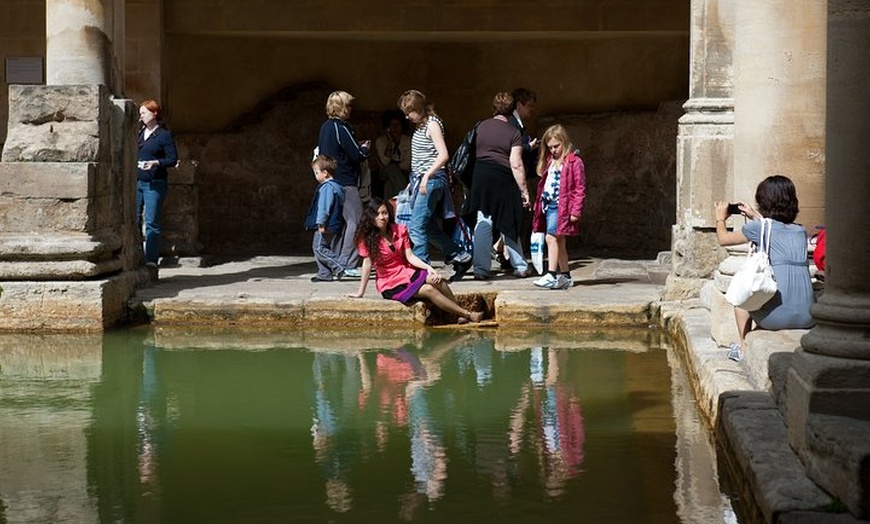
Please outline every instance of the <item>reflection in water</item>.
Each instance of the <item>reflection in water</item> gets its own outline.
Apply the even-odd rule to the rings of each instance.
[[[538,458],[540,471],[548,497],[557,497],[562,494],[566,481],[578,474],[584,457],[585,436],[579,398],[573,392],[571,385],[559,381],[560,360],[566,360],[567,353],[549,349],[545,361],[543,348],[535,347],[530,350],[529,367],[529,383],[523,385],[521,395],[510,419],[510,453],[518,456],[525,444],[535,452]],[[526,419],[531,419],[532,424],[527,424]],[[546,368],[546,381],[543,377]]]
[[[596,339],[533,341],[497,345],[488,332],[430,332],[424,340],[389,341],[390,347],[377,349],[378,341],[337,343],[329,350],[302,350],[304,344],[283,334],[271,340],[264,336],[248,347],[249,339],[232,335],[169,337],[143,330],[106,334],[95,351],[103,356],[95,370],[57,390],[57,379],[43,373],[21,378],[43,354],[35,350],[30,357],[6,349],[8,339],[0,339],[0,522],[287,522],[357,522],[497,520],[507,522],[692,522],[701,514],[707,522],[732,522],[716,481],[709,449],[675,437],[673,397],[680,396],[663,350],[628,341],[631,350],[595,349]],[[65,423],[41,427],[42,439],[68,439],[67,449],[85,449],[80,465],[48,452],[35,456],[21,421],[47,418]],[[694,442],[705,433],[698,422],[681,416],[692,404],[680,401],[678,429]],[[24,501],[49,501],[49,493],[57,510],[36,512]],[[49,479],[48,471],[65,479],[62,487]],[[612,335],[601,347],[616,347]],[[57,402],[59,393],[75,403]]]

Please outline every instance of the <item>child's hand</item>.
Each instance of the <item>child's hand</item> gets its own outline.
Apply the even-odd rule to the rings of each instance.
[[[579,216],[569,215],[569,222],[573,223],[577,223],[579,220]]]
[[[326,233],[326,229],[324,225],[318,225],[318,230],[320,234],[324,234]]]

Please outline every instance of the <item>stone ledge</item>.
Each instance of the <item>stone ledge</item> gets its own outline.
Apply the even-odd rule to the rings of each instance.
[[[241,297],[231,301],[217,300],[169,300],[159,299],[149,303],[133,303],[130,308],[144,310],[144,315],[157,326],[181,325],[216,326],[224,325],[259,326],[296,326],[305,324],[349,327],[358,326],[405,327],[412,325],[424,325],[430,313],[422,302],[408,307],[397,302],[372,299],[309,298],[284,301],[258,300]]]
[[[84,260],[56,261],[0,262],[0,276],[6,280],[15,281],[46,281],[64,279],[72,281],[81,281],[98,276],[117,272],[122,269],[122,261],[118,259],[105,260],[107,261],[92,262]]]
[[[725,438],[721,440],[726,449],[725,458],[733,460],[732,468],[742,473],[745,485],[737,487],[743,495],[752,498],[763,515],[765,522],[777,522],[780,515],[795,511],[812,511],[830,507],[833,499],[808,478],[803,465],[789,445],[784,421],[768,393],[755,391],[736,391],[723,394],[720,398],[720,418],[717,426]]]
[[[808,469],[810,476],[828,486],[838,495],[851,512],[863,518],[870,518],[870,421],[845,417],[821,415],[810,415],[807,424],[806,435]]]
[[[99,258],[107,253],[112,253],[122,248],[122,242],[119,236],[110,232],[93,235],[88,233],[74,232],[44,232],[39,234],[33,233],[0,233],[0,260],[20,260],[24,261],[65,259],[70,260]]]
[[[0,332],[100,332],[127,319],[126,302],[138,280],[138,275],[129,271],[106,279],[87,281],[17,281],[0,283]]]

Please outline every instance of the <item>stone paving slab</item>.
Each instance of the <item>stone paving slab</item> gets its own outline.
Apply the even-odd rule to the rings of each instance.
[[[309,280],[316,273],[311,257],[256,257],[249,260],[225,263],[211,267],[197,267],[182,265],[160,269],[160,280],[151,287],[138,290],[130,302],[131,307],[154,325],[208,324],[363,325],[372,323],[402,327],[426,323],[429,313],[419,307],[406,307],[396,302],[382,299],[376,291],[374,280],[370,281],[365,298],[349,299],[347,295],[357,290],[359,282],[355,280],[313,283]],[[662,286],[654,282],[650,270],[662,267],[653,261],[587,260],[573,262],[574,287],[568,290],[546,290],[533,286],[534,278],[517,279],[509,275],[499,275],[489,281],[478,281],[468,276],[450,286],[459,298],[479,296],[475,309],[486,309],[487,318],[496,320],[500,326],[547,324],[565,326],[583,324],[614,325],[649,325],[655,312],[649,306],[661,297]],[[449,269],[438,269],[449,276]]]

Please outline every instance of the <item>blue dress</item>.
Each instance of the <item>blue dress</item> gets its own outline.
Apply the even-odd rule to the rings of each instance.
[[[806,230],[798,224],[785,224],[774,219],[772,223],[770,258],[777,284],[777,294],[760,309],[749,314],[761,329],[771,330],[792,329],[805,329],[813,326],[814,321],[810,313],[810,308],[814,301],[813,291],[808,267]],[[760,241],[761,220],[752,220],[742,227],[742,234],[749,240],[757,245]]]

